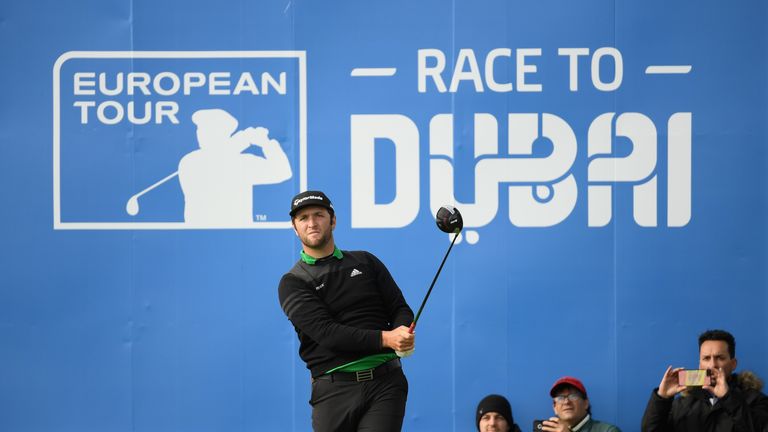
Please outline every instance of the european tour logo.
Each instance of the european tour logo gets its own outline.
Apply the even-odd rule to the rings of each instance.
[[[306,68],[304,51],[114,51],[106,52],[68,52],[59,57],[54,67],[54,148],[54,229],[229,229],[290,228],[290,220],[283,206],[271,197],[294,195],[296,185],[306,190]]]

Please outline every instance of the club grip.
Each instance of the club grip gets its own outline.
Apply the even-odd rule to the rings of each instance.
[[[409,327],[409,333],[412,334],[413,334],[415,329],[416,324],[415,320],[414,323],[413,321]]]
[[[408,351],[395,351],[396,355],[400,358],[403,358],[411,356],[415,351],[415,349],[412,349]]]

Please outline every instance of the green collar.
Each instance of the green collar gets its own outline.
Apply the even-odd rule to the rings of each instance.
[[[315,258],[307,254],[302,250],[300,251],[301,261],[302,261],[309,265],[315,265],[318,260],[323,258]],[[335,246],[332,255],[330,255],[340,260],[343,258],[343,254],[339,248]]]

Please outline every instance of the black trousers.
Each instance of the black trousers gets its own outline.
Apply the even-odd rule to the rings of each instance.
[[[312,405],[312,424],[314,432],[399,432],[402,426],[408,391],[408,382],[400,367],[370,381],[357,382],[332,380],[327,378],[313,380],[310,404]]]

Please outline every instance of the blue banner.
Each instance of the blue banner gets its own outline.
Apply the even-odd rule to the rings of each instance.
[[[417,309],[452,238],[435,228],[435,211],[446,203],[460,209],[465,224],[419,322],[415,354],[402,361],[410,386],[404,431],[474,430],[476,402],[489,393],[505,394],[522,429],[552,414],[551,384],[562,375],[578,376],[586,386],[595,418],[637,431],[647,400],[668,365],[697,368],[699,332],[722,327],[737,336],[739,368],[768,378],[766,252],[768,44],[764,2],[466,1],[311,2],[307,1],[7,2],[0,5],[0,83],[0,175],[3,181],[0,270],[0,431],[157,431],[310,430],[309,373],[298,355],[296,333],[277,302],[277,282],[299,257],[300,246],[288,214],[291,196],[303,190],[324,190],[333,201],[337,216],[336,241],[341,249],[371,251],[387,265],[412,308]]]

